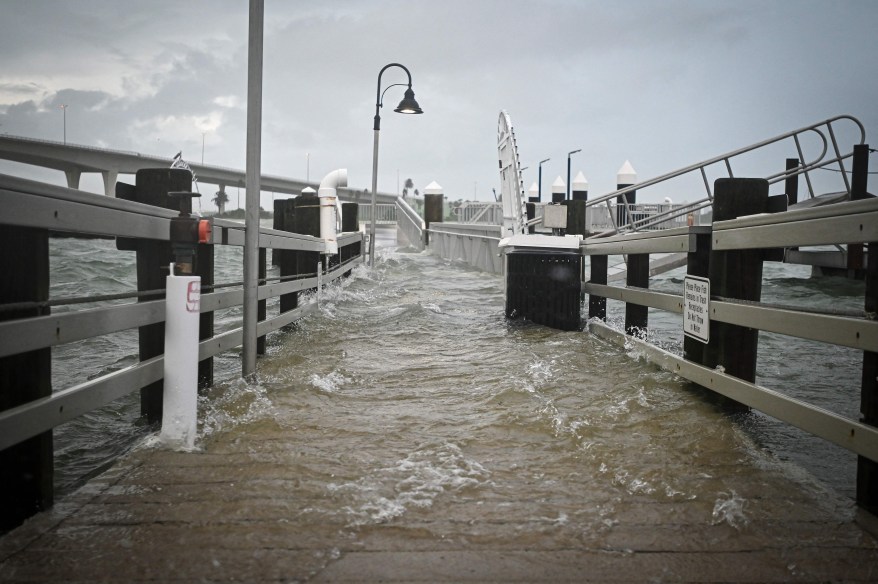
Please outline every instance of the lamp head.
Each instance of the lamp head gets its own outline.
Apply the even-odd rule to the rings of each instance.
[[[405,92],[404,97],[397,107],[394,111],[398,113],[411,114],[422,114],[423,111],[415,99],[414,93],[410,86]]]

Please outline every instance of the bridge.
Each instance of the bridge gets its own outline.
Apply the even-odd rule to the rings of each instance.
[[[294,220],[260,232],[260,375],[249,382],[222,377],[223,358],[235,364],[242,337],[238,307],[243,300],[235,256],[243,241],[243,224],[218,219],[197,253],[204,286],[199,337],[202,427],[197,451],[174,450],[157,443],[152,425],[162,418],[163,351],[154,331],[166,320],[160,296],[175,211],[9,177],[0,177],[4,250],[4,273],[15,273],[0,299],[0,367],[6,367],[0,430],[1,453],[28,453],[27,474],[4,463],[4,484],[15,511],[43,510],[0,538],[0,579],[12,581],[158,580],[337,581],[874,581],[878,557],[877,419],[875,409],[877,255],[868,253],[878,239],[878,201],[863,196],[868,169],[858,162],[846,200],[834,204],[730,217],[719,215],[706,225],[674,225],[689,209],[638,209],[614,192],[584,204],[607,207],[610,225],[569,222],[569,230],[598,231],[567,238],[583,269],[572,273],[577,309],[590,317],[583,329],[564,332],[504,320],[503,278],[511,276],[502,224],[448,221],[441,193],[430,193],[422,213],[401,199],[395,202],[396,233],[379,231],[378,261],[372,272],[361,266],[365,244],[356,215],[343,217],[339,256],[326,264],[317,260],[324,240],[308,233],[316,204],[295,205]],[[719,286],[725,272],[706,270],[737,254],[760,271],[783,251],[822,245],[867,246],[862,307],[801,305],[788,298],[745,297],[731,287],[710,295],[711,339],[704,345],[681,332],[686,305],[683,290],[651,287],[650,256],[683,253],[687,274]],[[50,232],[115,238],[118,251],[135,250],[130,271],[138,280],[118,293],[60,294],[49,286],[50,253],[66,253],[72,242],[50,249]],[[115,404],[101,433],[129,407],[141,424],[121,424],[139,446],[97,466],[52,505],[52,436]],[[816,385],[820,378],[772,389],[765,380],[784,384],[775,359],[758,381],[732,360],[762,362],[735,336],[741,328],[830,348],[788,357],[799,374],[824,357],[831,362],[830,394],[847,396],[839,414],[802,385]],[[746,425],[766,423],[762,412],[822,457],[852,459],[857,476],[845,495],[815,484],[746,436]],[[136,330],[135,356],[119,361],[119,348],[104,349],[106,363],[85,376],[65,365],[86,345],[85,368],[101,358],[98,341]],[[726,178],[708,191],[723,209],[729,193],[752,179]],[[568,284],[570,271],[552,262],[550,278]],[[535,207],[531,227],[555,230]],[[52,269],[96,255],[75,251]],[[104,248],[99,263],[117,258],[116,248]],[[268,267],[267,253],[281,254],[277,270]],[[609,271],[615,261],[625,267],[614,283]],[[542,285],[548,306],[557,287]],[[64,372],[53,381],[47,362]],[[857,354],[840,361],[836,348]],[[858,391],[863,405],[847,407]],[[497,215],[480,208],[472,216]]]
[[[152,156],[136,152],[109,149],[2,134],[0,138],[0,159],[59,170],[65,173],[68,188],[78,189],[81,175],[85,173],[101,173],[104,185],[104,195],[115,196],[115,186],[119,174],[134,174],[139,170],[147,168],[170,167],[174,159]],[[227,187],[245,187],[245,171],[187,161],[199,182],[217,185],[223,193]],[[316,188],[319,183],[270,175],[261,175],[261,190],[284,194],[298,194],[306,187]],[[344,201],[366,203],[372,200],[364,191],[350,188],[340,188],[339,197]],[[378,193],[376,198],[379,203],[394,204],[396,194]]]

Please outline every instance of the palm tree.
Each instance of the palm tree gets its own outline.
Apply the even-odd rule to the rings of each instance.
[[[225,213],[225,205],[229,202],[229,198],[223,189],[217,191],[213,199],[213,203],[217,206],[219,214],[221,215]]]
[[[411,178],[407,178],[404,184],[404,187],[402,193],[402,197],[406,199],[409,189],[413,188],[414,184],[413,185],[413,181]]]

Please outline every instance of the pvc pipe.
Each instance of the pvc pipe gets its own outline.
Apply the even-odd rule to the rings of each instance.
[[[197,430],[197,381],[198,363],[201,277],[195,276],[176,276],[167,276],[164,365],[163,416],[160,438],[163,443],[175,448],[193,449]]]
[[[320,237],[324,240],[326,248],[324,253],[331,255],[338,254],[337,232],[339,219],[337,212],[337,188],[347,187],[347,169],[338,169],[326,175],[319,185],[318,194],[320,205]]]

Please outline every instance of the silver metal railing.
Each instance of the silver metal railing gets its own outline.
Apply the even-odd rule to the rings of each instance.
[[[412,207],[403,198],[398,198],[396,203],[397,209],[396,215],[397,219],[397,239],[420,251],[424,249],[424,233],[425,225],[424,221]]]
[[[785,141],[792,141],[794,145],[800,161],[798,168],[769,175],[765,177],[771,185],[791,177],[804,175],[810,197],[815,195],[811,172],[817,169],[837,165],[847,192],[850,193],[850,172],[844,167],[844,161],[853,156],[853,150],[843,153],[838,146],[836,126],[843,121],[853,123],[859,131],[859,141],[854,144],[865,144],[865,128],[859,120],[849,115],[840,115],[715,157],[615,191],[588,201],[587,208],[605,204],[614,227],[597,236],[606,236],[625,231],[638,231],[646,225],[630,222],[636,213],[635,206],[624,201],[624,195],[634,191],[640,192],[649,187],[692,173],[700,173],[705,189],[706,197],[691,204],[700,208],[711,206],[713,196],[707,174],[707,168],[717,164],[723,164],[728,176],[733,178],[732,160],[748,153]],[[802,143],[802,137],[812,133],[819,138],[821,146],[820,154],[806,161]],[[619,225],[619,208],[627,209],[623,216],[627,218],[624,225]],[[621,197],[623,202],[614,209],[612,203]]]
[[[391,204],[384,203],[382,204],[376,204],[376,224],[383,225],[390,225],[397,223],[397,206],[395,203]],[[372,209],[371,204],[364,204],[360,203],[358,213],[359,221],[364,222],[371,222],[372,214]]]

